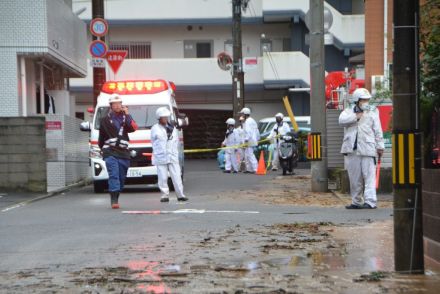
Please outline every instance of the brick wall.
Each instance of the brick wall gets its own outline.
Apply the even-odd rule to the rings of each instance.
[[[46,181],[46,157],[45,146],[46,142],[45,133],[45,122],[44,117],[26,117],[19,118],[15,117],[3,118],[0,117],[0,191],[22,191],[45,192],[47,188]]]
[[[425,255],[429,261],[433,262],[440,266],[440,186],[438,182],[440,178],[440,169],[424,169],[422,176],[422,187],[423,219],[424,241],[424,249]]]
[[[383,75],[383,66],[384,44],[384,0],[370,0],[365,2],[365,85],[367,89],[371,90],[371,75]]]
[[[365,2],[365,84],[367,89],[371,90],[371,75],[384,75],[384,38],[386,33],[387,39],[387,62],[392,64],[393,35],[392,30],[393,2],[392,0],[388,0],[387,25],[387,32],[384,32],[384,0],[370,0]]]

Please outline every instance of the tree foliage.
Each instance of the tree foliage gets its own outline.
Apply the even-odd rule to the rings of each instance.
[[[440,136],[440,134],[433,134],[434,131],[432,123],[432,118],[434,114],[439,112],[440,104],[440,0],[425,0],[420,9],[420,51],[422,92],[420,109],[421,113],[421,128],[424,132],[424,167],[432,167],[431,163],[431,159],[433,148],[437,147],[438,142],[434,142],[434,138]]]
[[[420,43],[422,74],[423,96],[433,102],[438,106],[440,99],[440,0],[426,0],[426,2],[422,5],[420,10],[421,14],[420,23]]]

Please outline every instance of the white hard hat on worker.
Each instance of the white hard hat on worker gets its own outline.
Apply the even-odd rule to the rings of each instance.
[[[156,118],[159,119],[165,117],[167,118],[171,116],[171,114],[170,110],[166,107],[161,107],[156,110]]]

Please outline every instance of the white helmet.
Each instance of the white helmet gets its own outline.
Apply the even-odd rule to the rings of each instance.
[[[371,99],[372,97],[370,93],[367,89],[363,88],[359,88],[355,90],[352,95],[352,101],[356,103],[360,100],[358,99]]]
[[[243,108],[240,112],[242,114],[246,115],[250,115],[251,114],[251,110],[248,108],[247,107]]]
[[[277,113],[275,116],[275,118],[280,117],[282,120],[284,117],[285,116],[281,113]]]
[[[229,125],[235,125],[235,119],[231,118],[229,118],[226,120],[226,124]]]
[[[118,94],[112,94],[111,96],[110,94],[109,100],[109,104],[115,103],[118,102],[122,103],[122,100]]]
[[[170,110],[166,107],[161,107],[156,110],[156,118],[159,119],[163,117],[170,117],[171,115],[171,114]]]

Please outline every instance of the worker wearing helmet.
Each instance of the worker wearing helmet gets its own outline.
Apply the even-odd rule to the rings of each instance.
[[[240,144],[240,136],[239,132],[235,128],[235,121],[232,117],[226,120],[227,129],[224,140],[222,143],[222,147],[227,147],[225,150],[225,173],[237,173],[238,171],[237,148]]]
[[[381,157],[383,153],[384,147],[383,135],[380,121],[378,111],[370,106],[369,102],[372,97],[368,90],[364,88],[358,88],[352,95],[354,107],[345,109],[339,116],[339,124],[344,127],[344,137],[341,151],[346,157],[346,161],[350,184],[350,191],[352,198],[352,204],[345,207],[348,209],[357,209],[362,208],[373,209],[377,207],[377,201],[375,184],[376,180],[375,165],[377,156]]]
[[[120,193],[123,189],[126,176],[130,163],[129,138],[128,133],[134,132],[138,127],[136,123],[128,111],[128,108],[122,104],[122,100],[118,94],[112,94],[109,99],[110,109],[109,114],[102,118],[100,124],[98,144],[102,152],[109,176],[108,183],[111,202],[111,206],[114,210],[119,208],[119,202],[118,202]]]
[[[242,165],[245,164],[245,148],[243,147],[245,142],[245,133],[243,127],[245,119],[245,118],[242,114],[239,118],[239,124],[236,129],[237,132],[239,136],[240,142],[240,148],[237,149],[237,153],[238,169],[240,172],[242,169]]]
[[[158,185],[162,193],[160,202],[169,202],[169,197],[168,174],[170,175],[177,197],[177,201],[187,201],[188,199],[184,194],[183,190],[182,175],[179,163],[179,154],[178,150],[179,138],[179,134],[176,128],[169,121],[171,114],[170,110],[166,107],[159,107],[156,112],[156,118],[158,119],[158,123],[151,128],[151,137],[153,152],[152,164],[157,167],[158,181]]]
[[[279,139],[280,137],[285,135],[290,132],[290,128],[288,124],[288,123],[283,121],[284,117],[285,116],[281,113],[277,113],[275,116],[276,122],[268,137],[268,139],[272,140],[273,150],[272,168],[273,172],[278,170],[279,161],[279,157],[278,150],[280,141]]]
[[[256,158],[254,154],[254,147],[258,146],[258,142],[260,138],[260,135],[256,121],[250,116],[251,112],[249,108],[243,108],[240,113],[244,116],[245,120],[243,124],[243,128],[245,136],[245,144],[247,144],[245,151],[245,155],[246,169],[245,173],[255,173],[258,167],[258,163]]]

